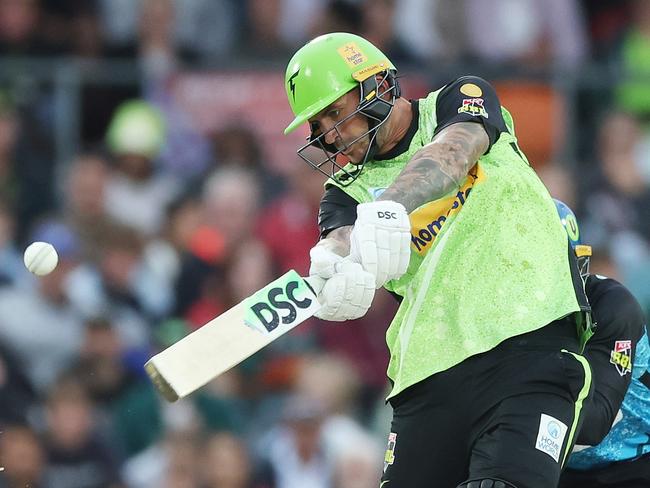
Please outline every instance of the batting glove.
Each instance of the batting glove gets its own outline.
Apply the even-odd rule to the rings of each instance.
[[[363,270],[360,264],[352,262],[346,259],[335,265],[335,272],[325,283],[318,297],[322,307],[315,315],[319,318],[330,321],[342,321],[360,318],[368,311],[374,297],[375,289],[375,280],[373,275]]]
[[[324,279],[330,279],[335,273],[335,266],[343,260],[343,257],[330,250],[330,245],[333,244],[327,240],[329,239],[323,239],[316,244],[310,251],[310,259],[311,261],[309,273],[310,276],[317,276]]]
[[[411,238],[409,217],[403,205],[393,201],[376,201],[368,203],[362,203],[357,206],[357,218],[350,236],[351,244],[351,251],[350,256],[353,261],[361,264],[363,269],[374,275],[376,289],[382,286],[389,280],[400,278],[407,270],[410,258],[410,246]]]

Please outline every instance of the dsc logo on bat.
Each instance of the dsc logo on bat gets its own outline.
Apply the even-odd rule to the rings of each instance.
[[[300,276],[295,271],[291,271],[257,292],[246,301],[247,311],[245,321],[246,325],[257,331],[264,333],[278,332],[282,330],[288,329],[310,317],[320,308],[315,296]]]

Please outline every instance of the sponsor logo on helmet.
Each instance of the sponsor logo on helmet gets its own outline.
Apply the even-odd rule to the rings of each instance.
[[[473,83],[464,83],[460,88],[460,92],[465,95],[471,97],[481,97],[483,93],[480,87]]]
[[[485,118],[489,117],[488,113],[484,107],[484,100],[481,98],[470,98],[468,99],[463,99],[462,104],[458,109],[458,113],[464,113],[468,114],[472,116],[480,116]]]
[[[610,363],[615,366],[620,376],[624,376],[632,371],[632,344],[631,340],[615,341],[614,349],[610,351]]]
[[[365,80],[371,76],[386,70],[390,67],[388,60],[380,63],[369,66],[354,72],[351,77],[360,82]]]
[[[356,43],[352,42],[345,44],[337,49],[338,52],[348,65],[353,68],[360,65],[368,60],[367,56],[360,50]]]

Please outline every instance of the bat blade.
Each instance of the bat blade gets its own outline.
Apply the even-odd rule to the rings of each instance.
[[[145,365],[145,370],[162,396],[170,402],[186,396],[204,385],[217,376],[227,371],[310,317],[320,309],[314,290],[299,274],[291,270],[251,296],[153,357]]]

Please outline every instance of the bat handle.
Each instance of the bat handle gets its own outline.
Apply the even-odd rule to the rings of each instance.
[[[304,280],[315,295],[319,295],[326,281],[325,279],[315,275],[303,278]]]

